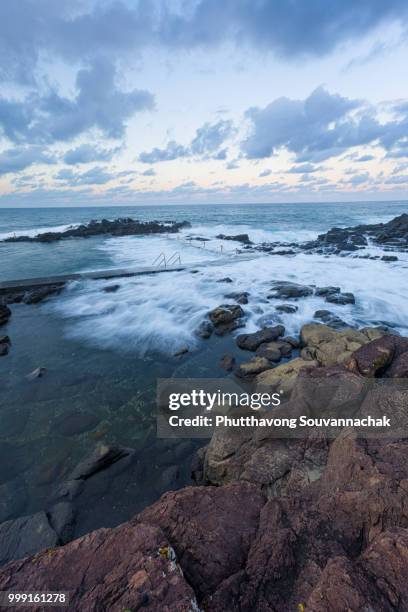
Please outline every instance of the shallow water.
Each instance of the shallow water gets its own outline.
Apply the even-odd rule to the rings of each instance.
[[[276,240],[296,241],[310,239],[332,227],[384,221],[408,210],[408,204],[386,204],[178,207],[146,207],[142,208],[8,210],[0,209],[0,234],[25,233],[84,222],[94,218],[128,216],[140,219],[189,219],[194,226],[178,235],[141,237],[75,239],[52,244],[0,243],[0,280],[132,265],[149,265],[161,251],[168,256],[177,251],[183,263],[193,263],[196,269],[108,281],[72,282],[59,296],[36,306],[13,305],[11,322],[0,330],[12,338],[11,354],[0,360],[0,520],[47,508],[57,487],[76,464],[100,442],[121,444],[137,449],[137,462],[108,480],[103,473],[95,478],[80,498],[77,534],[99,526],[118,524],[159,497],[162,491],[189,483],[190,460],[198,443],[182,441],[180,445],[156,439],[154,418],[156,378],[173,376],[214,377],[225,375],[218,365],[219,356],[226,350],[234,350],[241,361],[249,356],[235,348],[233,336],[202,341],[193,332],[211,308],[231,300],[224,295],[236,291],[249,291],[246,330],[257,329],[260,319],[284,323],[288,334],[296,334],[304,322],[312,320],[315,310],[327,308],[354,326],[388,323],[408,335],[408,323],[406,314],[408,254],[400,253],[395,263],[335,256],[327,257],[319,255],[274,256],[258,254],[246,259],[236,253],[238,243],[216,239],[217,234],[247,233],[253,242]],[[355,306],[334,306],[315,296],[298,300],[296,314],[279,314],[274,307],[282,301],[266,299],[276,279],[319,285],[337,285],[356,294]],[[39,366],[47,369],[45,377],[27,382],[26,375]],[[174,359],[173,354],[187,344],[190,355]],[[116,293],[103,291],[111,284],[120,284]],[[227,275],[233,283],[216,282]],[[369,252],[382,255],[382,249],[372,248]],[[209,238],[205,244],[196,237]]]

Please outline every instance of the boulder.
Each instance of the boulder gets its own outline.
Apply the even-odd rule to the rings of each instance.
[[[204,339],[208,339],[212,334],[214,330],[214,328],[213,324],[209,321],[202,321],[199,326],[195,331],[195,335],[199,337]]]
[[[252,333],[245,334],[241,334],[237,336],[236,341],[238,347],[245,350],[254,351],[263,343],[272,341],[276,340],[280,337],[285,333],[285,329],[282,325],[278,325],[273,327],[267,327],[256,332]]]
[[[238,321],[243,318],[245,314],[241,306],[226,304],[218,307],[209,312],[208,315],[210,320],[214,326],[216,333],[222,335],[237,328],[243,324]]]
[[[313,318],[319,320],[329,326],[335,329],[340,329],[346,327],[347,325],[343,320],[333,313],[327,310],[319,310],[314,313]]]
[[[386,376],[390,378],[408,378],[408,351],[401,354],[393,360],[389,368],[387,369]]]
[[[31,290],[25,293],[23,300],[24,304],[36,304],[46,299],[47,298],[60,293],[63,289],[63,285],[54,285],[52,286],[47,286],[36,289]]]
[[[270,361],[266,357],[262,356],[254,356],[250,361],[242,363],[235,371],[235,375],[241,378],[249,378],[253,377],[262,372],[271,368]]]
[[[239,304],[247,304],[248,302],[248,296],[250,295],[249,292],[233,292],[225,295],[224,297],[228,299],[232,299],[236,300]]]
[[[382,261],[389,262],[393,262],[398,261],[398,257],[396,256],[387,255],[383,255],[381,258]]]
[[[19,559],[38,552],[43,549],[56,546],[58,543],[58,537],[56,533],[52,528],[45,512],[39,512],[30,516],[22,517],[4,522],[0,524],[0,564],[8,563],[13,560]]]
[[[355,297],[353,293],[333,293],[335,294],[330,294],[326,295],[325,300],[327,302],[339,305],[355,304]]]
[[[392,363],[394,358],[400,357],[403,353],[408,351],[408,338],[402,338],[392,335],[385,335],[372,341],[353,353],[345,366],[351,371],[357,372],[363,376],[370,377],[385,373],[387,369]]]
[[[288,304],[282,304],[275,307],[275,309],[279,312],[288,313],[286,314],[291,314],[295,313],[298,309],[298,307],[294,305]]]
[[[264,343],[259,346],[256,352],[258,356],[264,357],[270,361],[274,362],[278,362],[282,359],[282,355],[278,347],[276,342],[271,342],[269,343]]]
[[[252,244],[251,240],[249,238],[248,234],[227,235],[223,234],[220,234],[215,237],[218,239],[224,240],[228,240],[240,242],[244,244]]]
[[[265,391],[282,390],[285,395],[289,395],[293,389],[297,377],[301,369],[308,367],[316,367],[319,363],[316,361],[308,361],[300,358],[296,358],[286,363],[261,373],[256,378],[256,387],[258,392]]]
[[[339,293],[341,291],[340,287],[331,286],[327,286],[325,287],[317,287],[315,290],[315,295],[318,296],[322,296],[324,297],[328,295],[331,295]]]
[[[0,304],[0,326],[6,324],[11,316],[11,311],[9,307],[5,305]]]
[[[273,293],[267,296],[268,298],[291,299],[295,299],[308,296],[313,294],[313,290],[312,287],[295,283],[283,281],[279,281],[272,284],[273,289]]]

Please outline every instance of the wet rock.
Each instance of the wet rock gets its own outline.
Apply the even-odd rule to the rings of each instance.
[[[219,363],[220,367],[227,371],[227,372],[232,371],[235,365],[235,358],[232,354],[227,353],[222,356],[222,357]]]
[[[347,326],[347,323],[345,322],[339,317],[330,311],[326,310],[319,310],[314,313],[313,318],[321,321],[330,327],[336,329],[340,329]]]
[[[188,353],[189,351],[189,350],[188,346],[183,346],[174,353],[173,356],[176,357],[182,356]]]
[[[272,284],[273,288],[273,293],[267,296],[269,298],[284,299],[295,299],[308,296],[313,294],[313,289],[308,286],[284,281],[280,281]]]
[[[271,368],[270,361],[265,357],[259,355],[254,357],[250,361],[242,363],[235,371],[235,375],[241,378],[249,378],[253,377],[262,372]]]
[[[47,514],[50,525],[57,535],[60,544],[65,544],[71,540],[73,536],[75,520],[75,516],[72,503],[66,501],[55,504],[48,510]]]
[[[300,344],[299,340],[291,336],[286,336],[282,338],[282,342],[288,343],[289,344],[295,349],[299,348]]]
[[[183,576],[171,545],[160,528],[141,523],[133,525],[126,523],[114,529],[100,529],[57,549],[45,551],[24,561],[11,564],[0,572],[0,589],[17,590],[24,584],[24,591],[44,591],[48,592],[69,591],[69,610],[108,610],[112,612],[123,612],[127,610],[134,610],[187,612],[198,609],[195,594]],[[43,606],[30,607],[35,612],[40,612]]]
[[[28,374],[26,375],[26,379],[30,381],[37,380],[35,379],[41,378],[46,374],[47,370],[43,367],[39,367],[34,370]]]
[[[275,308],[278,312],[289,313],[287,314],[295,313],[298,309],[298,307],[294,305],[286,304],[282,304],[275,307]]]
[[[43,287],[26,292],[22,301],[26,304],[36,304],[46,299],[47,298],[58,294],[62,291],[63,287],[62,285],[56,285]]]
[[[321,296],[326,297],[324,296],[340,293],[340,287],[330,286],[326,286],[328,287],[317,287],[315,290],[315,295],[317,296]]]
[[[252,243],[249,238],[248,234],[242,234],[227,236],[229,235],[220,234],[216,236],[217,239],[228,240],[240,242],[243,244],[248,244],[248,245],[252,244]]]
[[[392,378],[408,378],[408,351],[403,353],[394,359],[392,363],[388,369],[387,368],[386,376]]]
[[[27,236],[20,236],[7,238],[3,242],[33,242],[50,243],[69,238],[86,238],[99,235],[126,236],[133,235],[144,235],[168,233],[177,233],[181,229],[191,227],[190,223],[186,221],[181,222],[169,221],[165,223],[160,223],[157,221],[141,222],[130,218],[121,218],[114,220],[103,219],[100,221],[92,220],[88,224],[70,228],[62,232],[45,232],[33,237]]]
[[[272,341],[276,340],[280,337],[285,333],[285,329],[282,325],[278,325],[273,327],[268,327],[253,333],[241,334],[237,336],[236,341],[238,347],[245,350],[254,351],[263,343]]]
[[[245,314],[241,306],[236,305],[224,304],[214,309],[208,313],[209,318],[213,325],[217,334],[222,335],[235,329],[242,325],[241,319],[243,318]]]
[[[248,296],[250,295],[249,292],[231,292],[233,293],[226,294],[224,297],[228,299],[232,299],[236,300],[239,304],[247,304],[248,302]]]
[[[165,491],[174,488],[178,480],[180,473],[179,467],[176,465],[172,465],[163,470],[160,479],[159,486],[160,490]]]
[[[381,257],[381,260],[385,262],[393,262],[398,261],[398,257],[396,256],[389,256],[385,255]]]
[[[233,283],[233,280],[229,277],[225,277],[220,279],[219,279],[215,282],[220,283]]]
[[[0,326],[6,324],[11,316],[11,311],[9,307],[5,305],[0,304]]]
[[[195,331],[195,335],[199,337],[204,339],[208,339],[212,334],[214,330],[214,326],[208,321],[202,321],[199,326]]]
[[[9,336],[1,336],[0,339],[0,356],[4,356],[8,354],[10,349],[11,343]]]
[[[27,485],[22,478],[17,478],[0,485],[0,524],[13,517],[21,515],[24,511],[28,500],[28,496]]]
[[[331,303],[340,305],[355,304],[355,297],[353,293],[349,293],[345,292],[347,293],[340,293],[330,294],[326,296],[325,301]]]
[[[305,357],[317,360],[320,365],[325,366],[331,366],[345,362],[352,354],[355,351],[365,344],[369,342],[369,337],[360,331],[348,328],[337,331],[325,325],[316,323],[314,324],[307,324],[302,327],[300,336],[302,344],[307,349],[301,354]]]
[[[103,288],[103,291],[107,293],[113,293],[117,292],[120,288],[120,284],[111,284],[113,285],[109,285]]]
[[[269,343],[263,343],[258,347],[256,352],[259,356],[264,357],[268,360],[274,362],[278,362],[282,359],[282,355],[278,347],[276,342],[271,342]]]
[[[111,445],[99,444],[91,455],[79,463],[70,475],[70,479],[76,480],[81,479],[86,479],[98,472],[107,468],[122,459],[134,455],[135,450],[126,447]]]
[[[52,528],[44,511],[35,514],[7,521],[0,524],[0,564],[2,565],[11,561],[34,554],[46,548],[55,547],[58,543],[58,536]]]
[[[51,425],[51,431],[55,432],[63,436],[70,436],[77,435],[95,428],[101,419],[94,414],[86,412],[72,411],[71,412],[65,413],[56,418]]]
[[[318,365],[317,361],[308,361],[300,358],[296,358],[286,363],[261,373],[256,377],[256,385],[257,391],[261,391],[282,390],[286,395],[290,394],[294,387],[299,372],[304,368],[316,367]]]

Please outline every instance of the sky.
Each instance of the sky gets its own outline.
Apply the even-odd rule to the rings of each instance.
[[[0,207],[119,205],[143,204],[401,200],[408,199],[408,2],[402,0],[212,0],[1,0],[0,11]]]

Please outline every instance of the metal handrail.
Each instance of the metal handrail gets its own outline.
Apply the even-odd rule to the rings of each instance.
[[[166,257],[164,253],[162,251],[155,259],[152,264],[152,266],[157,265],[157,267],[158,267],[163,264],[164,264],[164,267],[167,267]]]
[[[175,252],[167,261],[167,265],[169,265],[177,263],[181,265],[181,259],[180,254],[179,252]]]

